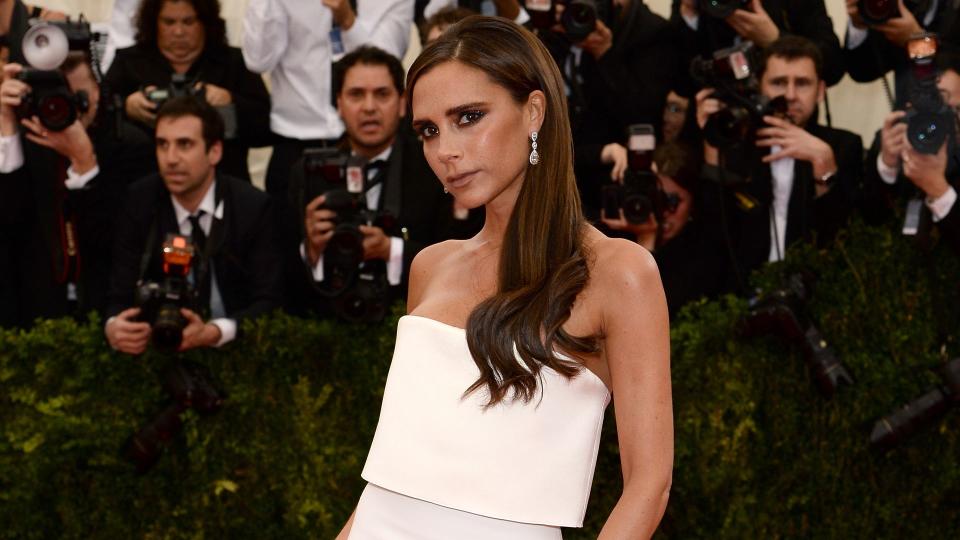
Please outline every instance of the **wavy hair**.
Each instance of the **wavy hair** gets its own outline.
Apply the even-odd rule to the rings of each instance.
[[[215,47],[228,47],[225,21],[220,15],[221,6],[219,0],[143,0],[139,8],[135,19],[136,29],[135,41],[139,45],[157,47],[157,28],[159,21],[159,15],[165,2],[185,2],[191,5],[196,12],[198,21],[202,24],[205,34],[204,48],[208,50]]]
[[[558,349],[575,356],[599,351],[597,336],[578,337],[569,334],[561,327],[569,318],[574,301],[589,281],[588,254],[583,239],[586,223],[582,213],[573,170],[573,146],[562,77],[552,57],[536,36],[522,27],[503,18],[472,16],[448,28],[440,38],[426,47],[409,70],[406,96],[411,107],[414,86],[425,73],[445,62],[456,61],[484,72],[491,81],[507,90],[518,105],[526,103],[531,92],[541,90],[546,98],[544,117],[538,139],[539,165],[527,167],[523,184],[506,230],[498,270],[498,290],[472,310],[466,325],[467,343],[481,375],[466,391],[466,395],[484,387],[489,393],[489,407],[508,398],[528,402],[536,396],[543,366],[572,379],[583,369],[583,364],[557,356]]]

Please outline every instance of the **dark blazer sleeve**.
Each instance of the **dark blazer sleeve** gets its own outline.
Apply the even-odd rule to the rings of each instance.
[[[245,144],[252,147],[270,145],[270,127],[269,118],[271,105],[270,96],[261,76],[247,69],[239,49],[230,47],[226,56],[230,74],[229,86],[227,90],[231,92],[236,110],[239,134]]]
[[[863,149],[862,140],[858,135],[845,131],[827,129],[822,137],[833,149],[838,168],[832,188],[825,194],[815,200],[815,209],[817,217],[817,240],[828,240],[834,237],[839,229],[844,226],[852,212],[858,205],[862,188],[863,174]]]
[[[110,280],[107,295],[107,317],[113,316],[133,306],[135,285],[139,277],[141,260],[145,249],[150,225],[155,218],[163,188],[159,176],[154,175],[131,184],[127,190],[117,219],[113,247]]]
[[[852,49],[844,48],[843,53],[847,71],[853,80],[860,82],[869,82],[879,78],[892,69],[896,69],[903,65],[901,58],[904,54],[903,50],[890,43],[881,33],[868,29],[867,39],[857,47]]]
[[[137,46],[133,46],[117,50],[113,61],[104,77],[105,82],[113,93],[125,99],[129,95],[139,90],[140,84],[131,68],[132,64],[136,63],[137,55]]]
[[[790,0],[787,28],[781,27],[781,31],[801,36],[813,41],[821,51],[823,58],[823,78],[829,87],[836,84],[842,79],[846,69],[843,52],[839,39],[834,31],[832,22],[826,11],[824,0]]]

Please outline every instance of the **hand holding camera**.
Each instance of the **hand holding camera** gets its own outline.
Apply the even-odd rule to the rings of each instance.
[[[138,91],[131,94],[125,99],[125,111],[128,118],[150,125],[155,123],[158,104],[148,97],[148,93],[153,92],[157,88],[154,86],[148,86],[142,91]]]
[[[752,0],[749,10],[740,8],[732,12],[725,20],[740,36],[762,47],[766,47],[778,39],[780,34],[779,29],[762,6],[760,0]]]
[[[870,27],[880,32],[891,42],[901,47],[905,46],[913,35],[924,31],[913,14],[904,4],[902,0],[847,0],[847,10],[853,24],[859,28]]]
[[[622,184],[628,165],[628,154],[627,150],[624,146],[617,143],[609,143],[602,148],[601,153],[601,163],[612,165],[611,170],[611,180]]]
[[[232,94],[224,88],[208,83],[200,83],[198,82],[196,87],[198,91],[202,89],[205,93],[205,97],[207,101],[211,106],[218,107],[229,105],[233,103]]]
[[[892,168],[898,168],[900,165],[900,159],[905,149],[909,147],[906,136],[907,130],[907,125],[903,120],[906,114],[906,111],[893,111],[885,118],[881,132],[881,158],[886,166]]]
[[[814,178],[823,178],[837,171],[838,167],[833,150],[826,142],[816,137],[807,131],[785,119],[766,115],[763,119],[768,126],[757,130],[758,139],[755,144],[759,147],[771,148],[778,145],[779,150],[762,158],[763,163],[770,163],[785,158],[793,158],[797,160],[809,162],[813,167]],[[817,183],[817,194],[821,195],[827,191],[828,185]]]
[[[601,210],[601,221],[612,230],[625,231],[634,235],[637,243],[652,252],[656,246],[657,237],[659,230],[659,224],[655,213],[650,213],[649,217],[646,222],[640,223],[632,223],[626,219],[622,208],[617,216],[613,217],[607,216],[605,210]]]
[[[192,310],[185,308],[181,308],[180,313],[187,322],[186,326],[182,329],[182,340],[179,349],[181,352],[200,347],[214,347],[220,340],[222,335],[219,327],[214,324],[204,322],[202,318]]]
[[[311,266],[315,266],[330,240],[332,239],[335,227],[336,212],[324,207],[326,196],[321,194],[309,202],[305,210],[305,250]]]
[[[151,338],[151,324],[139,320],[141,309],[135,307],[124,310],[106,324],[105,333],[111,347],[118,351],[133,355],[138,355],[144,353]]]
[[[904,175],[931,199],[936,199],[946,193],[950,187],[945,175],[947,163],[947,145],[945,142],[935,154],[919,152],[907,143],[901,154],[901,159]]]

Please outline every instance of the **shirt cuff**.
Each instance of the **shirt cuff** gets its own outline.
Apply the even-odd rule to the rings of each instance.
[[[698,30],[699,17],[698,15],[692,16],[688,16],[681,13],[681,16],[689,28],[695,31]]]
[[[854,26],[852,22],[848,20],[845,48],[849,50],[855,49],[862,45],[867,38],[869,30],[867,29],[862,29]]]
[[[404,243],[403,239],[395,237],[391,237],[390,254],[387,264],[387,279],[389,284],[395,286],[400,285],[402,277],[403,267],[403,253]]]
[[[895,184],[898,176],[898,169],[894,167],[888,167],[882,159],[882,155],[878,154],[876,166],[879,175],[883,182],[889,185]]]
[[[22,145],[19,134],[5,136],[0,136],[0,173],[7,174],[14,172],[23,166],[24,160]]]
[[[321,282],[324,280],[323,265],[323,255],[321,254],[316,265],[312,267],[311,271],[314,281]],[[300,243],[300,255],[305,264],[310,265],[305,249],[305,243]]]
[[[69,190],[79,190],[85,188],[90,181],[99,174],[100,170],[98,165],[95,165],[91,170],[81,175],[75,172],[72,166],[67,169],[67,178],[64,183],[65,187]]]
[[[514,20],[514,22],[520,25],[524,25],[531,20],[531,18],[526,10],[521,6],[519,12],[517,16]]]
[[[953,187],[949,187],[945,193],[936,199],[926,198],[925,203],[932,213],[934,222],[939,222],[949,214],[957,199],[957,193]]]
[[[221,333],[221,337],[214,347],[220,347],[232,341],[236,338],[237,328],[237,322],[235,319],[221,318],[210,320],[210,324],[213,324],[218,327]]]

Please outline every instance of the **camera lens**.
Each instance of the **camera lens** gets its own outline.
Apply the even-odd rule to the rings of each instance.
[[[648,220],[653,209],[652,201],[645,194],[635,193],[629,193],[624,197],[622,206],[624,215],[627,221],[633,224],[640,224],[644,223]]]
[[[325,256],[331,256],[338,266],[349,268],[356,268],[363,260],[363,236],[355,225],[347,224],[341,224],[336,227],[334,234],[326,247]]]
[[[597,15],[596,8],[592,0],[573,0],[568,5],[564,11],[561,22],[564,28],[565,33],[568,39],[573,42],[579,42],[586,38],[596,28]]]
[[[43,125],[53,131],[61,131],[66,128],[76,120],[76,111],[69,97],[61,94],[55,94],[42,97],[39,101],[36,113]]]
[[[156,320],[152,329],[152,338],[154,346],[159,352],[170,353],[176,352],[179,348],[182,340],[182,332],[185,326],[185,322],[181,314],[178,306],[174,304],[164,304],[158,309]]]
[[[860,0],[858,5],[859,11],[862,17],[869,22],[874,23],[883,22],[899,15],[899,8],[897,0]]]
[[[943,125],[943,119],[940,114],[922,113],[918,113],[910,119],[908,126],[908,137],[913,147],[920,152],[930,154],[935,154],[945,141],[948,134],[947,126]]]
[[[719,111],[710,117],[704,129],[705,138],[713,145],[722,148],[728,148],[734,146],[750,139],[752,132],[753,124],[751,120],[750,113],[746,108],[738,106],[730,106]]]

